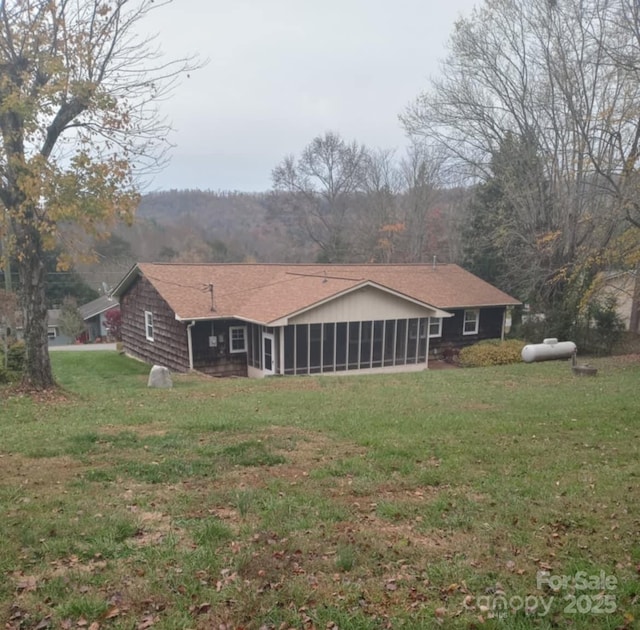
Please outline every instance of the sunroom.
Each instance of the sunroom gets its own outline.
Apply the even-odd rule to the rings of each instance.
[[[443,317],[450,317],[449,313],[371,283],[287,317],[269,326],[247,323],[247,359],[249,376],[317,374],[367,370],[422,369],[427,368],[430,331],[438,330]],[[375,313],[375,318],[364,316]]]

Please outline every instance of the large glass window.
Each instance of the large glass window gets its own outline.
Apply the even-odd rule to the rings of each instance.
[[[427,318],[421,318],[420,321],[419,342],[418,357],[418,362],[425,362],[427,353]]]
[[[254,367],[261,369],[262,365],[261,337],[262,327],[259,325],[254,325],[253,328],[252,335],[254,347]]]
[[[336,371],[342,371],[347,369],[347,350],[348,324],[344,322],[340,322],[336,324]]]
[[[399,320],[327,323],[323,324],[302,324],[286,326],[283,330],[284,354],[284,374],[303,374],[374,368],[426,361],[427,348],[428,322],[426,317]]]
[[[397,320],[396,341],[396,346],[395,365],[404,365],[406,361],[405,360],[407,328],[407,320]]]
[[[373,340],[372,363],[372,367],[381,367],[382,365],[383,344],[384,326],[384,321],[375,321],[373,324]]]
[[[322,357],[322,324],[311,324],[309,327],[309,359],[310,373],[318,373],[321,371]]]
[[[289,325],[284,328],[284,368],[285,374],[295,374],[295,326]]]
[[[300,324],[296,326],[296,374],[304,374],[308,373],[308,325]]]
[[[360,322],[350,322],[348,329],[348,369],[358,369],[359,365],[359,355],[360,333]]]
[[[323,371],[334,371],[335,330],[335,324],[330,323],[328,324],[324,324],[323,329]]]
[[[395,357],[395,340],[396,320],[389,320],[385,322],[384,339],[384,349],[383,366],[393,366]]]
[[[361,332],[360,355],[360,363],[359,367],[363,369],[371,367],[372,336],[372,322],[369,321],[365,322],[361,322]]]
[[[418,319],[410,319],[408,322],[408,337],[406,357],[407,357],[407,363],[415,363],[417,358],[418,340],[418,335],[419,323]]]

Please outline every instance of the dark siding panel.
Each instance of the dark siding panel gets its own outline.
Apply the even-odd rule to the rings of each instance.
[[[197,322],[192,329],[192,342],[194,369],[212,376],[247,376],[247,352],[230,353],[229,327],[234,326],[244,326],[247,330],[247,348],[249,348],[249,342],[250,326],[245,322],[237,320],[217,320],[205,322]],[[208,344],[210,336],[216,336],[217,344],[214,348]]]
[[[477,335],[463,335],[464,309],[460,310],[450,310],[448,311],[454,313],[454,317],[443,319],[442,336],[438,338],[431,338],[430,343],[430,350],[432,352],[443,347],[458,348],[474,344],[478,341],[486,339],[500,339],[502,330],[503,316],[506,307],[488,307],[480,309],[479,329]]]

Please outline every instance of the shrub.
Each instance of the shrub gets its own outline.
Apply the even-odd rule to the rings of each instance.
[[[23,372],[25,361],[25,345],[23,341],[19,341],[9,346],[7,354],[7,367],[9,371],[19,373]]]
[[[518,363],[521,361],[521,352],[526,343],[516,339],[504,341],[496,340],[483,341],[462,349],[459,356],[460,365],[464,367],[482,367]]]
[[[9,346],[7,350],[6,361],[7,365],[5,367],[5,355],[2,349],[0,349],[0,384],[4,384],[19,380],[21,374],[23,370],[24,364],[25,351],[23,342],[16,342]]]
[[[109,337],[118,342],[122,340],[121,329],[121,312],[119,308],[113,308],[106,312],[105,319],[105,327],[107,330]]]
[[[616,297],[610,296],[599,301],[595,301],[589,305],[576,331],[576,335],[578,342],[578,347],[584,352],[600,355],[610,355],[613,348],[621,339],[625,329],[624,323],[617,311]]]

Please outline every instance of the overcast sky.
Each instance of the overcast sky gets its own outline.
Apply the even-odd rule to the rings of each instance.
[[[156,11],[149,26],[158,33],[158,41],[169,57],[195,53],[210,63],[187,78],[167,103],[160,105],[175,127],[171,164],[155,178],[149,189],[192,188],[216,190],[264,191],[271,188],[271,171],[287,154],[298,154],[316,136],[332,129],[348,140],[356,140],[371,147],[403,149],[407,142],[397,117],[439,71],[439,61],[444,57],[446,44],[456,19],[469,13],[477,0],[178,0]]]

